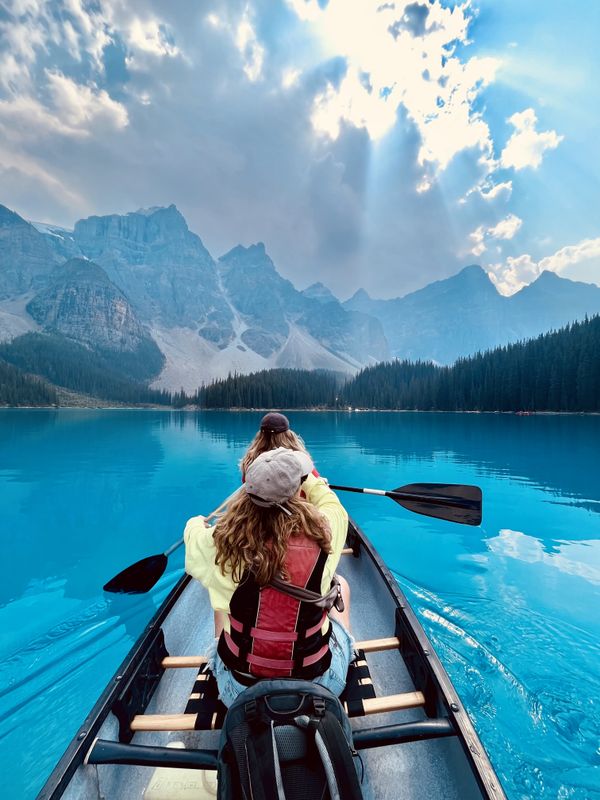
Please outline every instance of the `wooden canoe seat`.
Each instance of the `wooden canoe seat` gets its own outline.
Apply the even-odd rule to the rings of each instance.
[[[199,729],[199,714],[182,714],[155,715],[151,714],[138,715],[131,722],[131,731],[190,731]],[[399,694],[372,698],[363,701],[364,714],[366,715],[420,707],[426,703],[422,692],[410,692]]]
[[[226,713],[226,708],[219,700],[216,680],[206,666],[206,657],[201,656],[181,657],[168,656],[163,659],[162,665],[166,668],[200,668],[184,713],[155,715],[149,714],[138,715],[133,718],[130,726],[132,731],[183,731],[217,729],[221,727]],[[399,646],[398,638],[390,638],[357,642],[358,657],[349,666],[346,688],[340,699],[350,717],[360,716],[419,707],[425,704],[424,694],[418,691],[380,697],[376,697],[365,654],[371,652],[394,649]]]

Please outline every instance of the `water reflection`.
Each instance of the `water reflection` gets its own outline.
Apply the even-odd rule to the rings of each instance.
[[[52,575],[64,578],[64,596],[82,598],[96,596],[98,588],[95,565],[110,562],[111,556],[132,528],[142,532],[148,528],[148,508],[157,502],[151,490],[153,474],[163,461],[163,449],[148,420],[136,413],[75,410],[71,412],[24,413],[18,411],[0,413],[0,482],[2,486],[1,524],[5,557],[11,569],[5,570],[0,585],[0,603],[22,595],[26,586],[36,580],[46,580]]]
[[[580,577],[593,584],[600,585],[600,542],[595,540],[572,543],[562,543],[557,552],[549,553],[545,551],[541,541],[534,537],[528,536],[522,532],[506,529],[501,529],[497,537],[487,540],[487,547],[495,554],[532,564],[537,563],[552,567],[566,574]]]
[[[292,412],[288,413],[293,428],[302,436],[311,450],[327,444],[338,449],[345,444],[359,448],[366,454],[398,464],[411,460],[429,462],[444,458],[476,468],[485,474],[522,479],[557,494],[557,499],[572,498],[590,511],[600,512],[600,483],[597,479],[597,461],[600,442],[600,417],[588,415],[539,415],[524,417],[513,415],[483,414],[357,412]],[[236,448],[246,446],[257,430],[262,412],[215,412],[191,414],[164,415],[163,425],[185,425],[190,415],[199,431]]]

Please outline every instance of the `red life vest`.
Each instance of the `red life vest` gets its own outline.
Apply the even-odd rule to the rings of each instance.
[[[329,667],[332,658],[328,643],[330,630],[324,635],[321,630],[328,614],[323,608],[301,601],[270,586],[260,587],[248,569],[231,597],[229,618],[231,627],[230,633],[223,631],[219,641],[218,652],[225,665],[236,673],[256,679],[270,677],[295,677],[309,680],[323,674]],[[285,565],[290,583],[320,594],[324,567],[328,556],[317,544],[303,535],[291,538],[288,544]]]

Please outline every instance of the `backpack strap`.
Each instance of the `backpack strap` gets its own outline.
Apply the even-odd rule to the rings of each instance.
[[[349,746],[342,728],[336,716],[327,709],[321,716],[319,723],[315,731],[315,741],[323,763],[329,786],[330,793],[332,800],[362,800],[363,796]]]
[[[282,779],[273,723],[267,724],[255,721],[251,726],[252,735],[246,738],[246,753],[249,779],[252,800],[286,800]],[[277,794],[272,794],[275,787]]]

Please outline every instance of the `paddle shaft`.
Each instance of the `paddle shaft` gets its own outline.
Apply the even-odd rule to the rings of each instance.
[[[331,490],[352,492],[391,497],[391,499],[403,500],[434,505],[443,505],[451,507],[473,509],[477,509],[478,505],[476,501],[444,495],[429,495],[399,490],[389,491],[378,489],[362,488],[334,485],[330,484]]]

